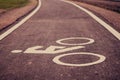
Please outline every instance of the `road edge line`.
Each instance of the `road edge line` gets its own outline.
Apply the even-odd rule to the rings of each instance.
[[[70,1],[62,0],[61,1],[71,4],[85,12],[89,15],[100,24],[105,28],[111,33],[119,40],[120,40],[120,33],[117,31],[111,26],[98,17],[93,13],[90,11],[82,7],[81,6],[74,3]]]
[[[12,27],[2,34],[0,36],[0,42],[2,40],[10,34],[24,23],[30,18],[40,9],[41,5],[41,0],[38,0],[38,6],[29,14],[19,22]]]

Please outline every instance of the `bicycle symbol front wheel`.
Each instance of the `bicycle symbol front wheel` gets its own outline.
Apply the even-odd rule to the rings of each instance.
[[[102,55],[93,53],[85,52],[79,52],[75,53],[72,53],[59,55],[55,57],[54,56],[53,62],[57,64],[67,66],[80,67],[85,66],[89,66],[101,63],[101,62],[105,61],[106,58]],[[85,55],[94,56],[100,58],[96,61],[90,62],[91,63],[78,64],[74,64],[62,62],[60,59],[64,57],[70,56],[71,55]]]

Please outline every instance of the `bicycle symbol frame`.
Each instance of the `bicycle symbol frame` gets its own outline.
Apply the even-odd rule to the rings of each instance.
[[[80,37],[69,37],[71,38],[66,38],[58,40],[55,42],[61,45],[63,46],[54,46],[52,45],[47,48],[44,50],[42,50],[43,46],[37,46],[31,47],[25,50],[24,53],[33,54],[31,53],[36,54],[59,54],[61,55],[59,55],[54,57],[52,61],[57,64],[66,66],[79,67],[85,66],[89,66],[101,63],[101,62],[105,61],[106,57],[102,55],[94,53],[88,52],[78,52],[63,54],[61,54],[59,53],[61,53],[65,52],[79,49],[84,48],[85,48],[85,45],[91,44],[95,42],[94,40],[90,38]],[[98,57],[99,59],[95,61],[87,63],[79,64],[74,64],[62,62],[60,59],[64,57],[70,56],[71,55],[86,55]],[[67,41],[68,40],[84,40],[88,42],[80,43],[67,43],[63,41]],[[10,52],[14,53],[18,53],[22,51],[17,50],[14,50]],[[73,47],[70,47],[71,46]]]

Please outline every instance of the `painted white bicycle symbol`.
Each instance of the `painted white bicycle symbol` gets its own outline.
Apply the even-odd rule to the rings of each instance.
[[[44,50],[42,50],[43,46],[37,46],[31,47],[25,50],[24,53],[28,53],[29,55],[29,53],[33,54],[31,53],[36,54],[57,54],[65,52],[79,49],[84,48],[86,47],[84,46],[90,44],[94,43],[94,40],[89,38],[81,37],[73,37],[69,38],[66,38],[58,40],[55,42],[61,45],[63,46],[54,46],[52,45],[47,48]],[[102,55],[88,52],[75,52],[73,53],[61,54],[53,58],[53,62],[60,65],[69,66],[75,66],[73,67],[77,66],[79,67],[84,66],[88,66],[98,64],[104,61],[105,61],[106,57]],[[66,63],[61,61],[60,59],[64,57],[70,56],[71,55],[86,55],[98,57],[99,59],[95,61],[88,63],[78,64]],[[83,40],[87,42],[73,43],[67,43],[65,42],[70,40],[74,40],[72,41],[79,40]],[[10,52],[14,53],[19,53],[19,51],[17,50],[14,50]],[[74,46],[72,47],[67,47],[69,46]]]

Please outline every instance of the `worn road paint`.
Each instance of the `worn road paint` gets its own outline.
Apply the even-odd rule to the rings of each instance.
[[[21,53],[23,51],[21,50],[14,50],[10,52],[14,53]]]
[[[54,46],[52,45],[43,50],[44,46],[37,46],[31,47],[25,50],[26,51],[18,50],[14,50],[10,52],[14,53],[21,53],[21,52],[29,54],[57,54],[64,53],[69,51],[73,51],[78,49],[85,48],[85,44],[86,45],[94,43],[94,40],[89,38],[81,37],[69,37],[71,38],[67,38],[61,39],[56,41],[56,43],[63,45],[61,46]],[[84,66],[88,66],[96,64],[103,62],[106,58],[102,55],[88,52],[78,52],[76,53],[68,53],[59,55],[53,58],[53,62],[57,63],[56,64],[68,66],[72,66],[76,67],[74,66],[78,67],[77,66],[79,67]],[[60,61],[60,59],[66,56],[70,56],[71,55],[87,55],[99,57],[99,60],[97,60],[93,62],[81,64],[75,64],[67,63]],[[72,40],[75,41],[76,39],[83,40],[88,40],[88,42],[80,43],[74,43],[76,44],[72,43],[63,43],[62,41]],[[64,46],[65,45],[67,46]]]
[[[65,46],[51,46],[44,50],[42,50],[40,49],[44,47],[42,46],[37,46],[29,48],[23,53],[28,53],[32,54],[30,53],[35,54],[45,54],[43,53],[48,54],[56,54],[65,52],[74,50],[78,49],[85,48],[84,46],[80,46],[70,47],[66,48]]]
[[[66,38],[58,40],[55,42],[57,43],[63,46],[54,46],[52,45],[45,49],[46,50],[41,49],[44,47],[42,46],[34,46],[29,48],[22,52],[25,53],[40,54],[44,54],[42,53],[49,54],[58,54],[59,53],[71,51],[83,48],[85,48],[84,44],[85,45],[86,45],[94,43],[94,39],[82,37],[69,37],[71,38]],[[68,40],[75,40],[73,41],[78,40],[85,40],[86,41],[87,39],[87,42],[79,43],[73,44],[75,43],[64,43],[61,41],[67,41]],[[14,51],[10,51],[13,53],[20,53],[20,50],[12,50]],[[66,47],[68,46],[73,46],[71,47]],[[64,46],[65,45],[67,46]]]
[[[88,66],[98,64],[104,61],[105,61],[106,58],[102,55],[93,53],[85,52],[79,52],[75,53],[71,53],[58,55],[59,56],[54,57],[53,62],[55,62],[57,64],[66,66],[79,67]],[[64,57],[70,56],[71,55],[86,55],[98,57],[99,59],[95,61],[89,63],[79,64],[66,63],[61,61],[60,59]],[[72,60],[71,59],[71,61],[72,61]]]
[[[89,38],[81,37],[69,37],[71,38],[67,38],[61,39],[56,41],[56,43],[63,45],[71,45],[72,46],[77,45],[81,46],[79,45],[85,45],[94,43],[94,40]],[[73,41],[78,40],[88,40],[88,42],[80,43],[66,43],[62,41],[67,41],[68,40],[75,40]]]

